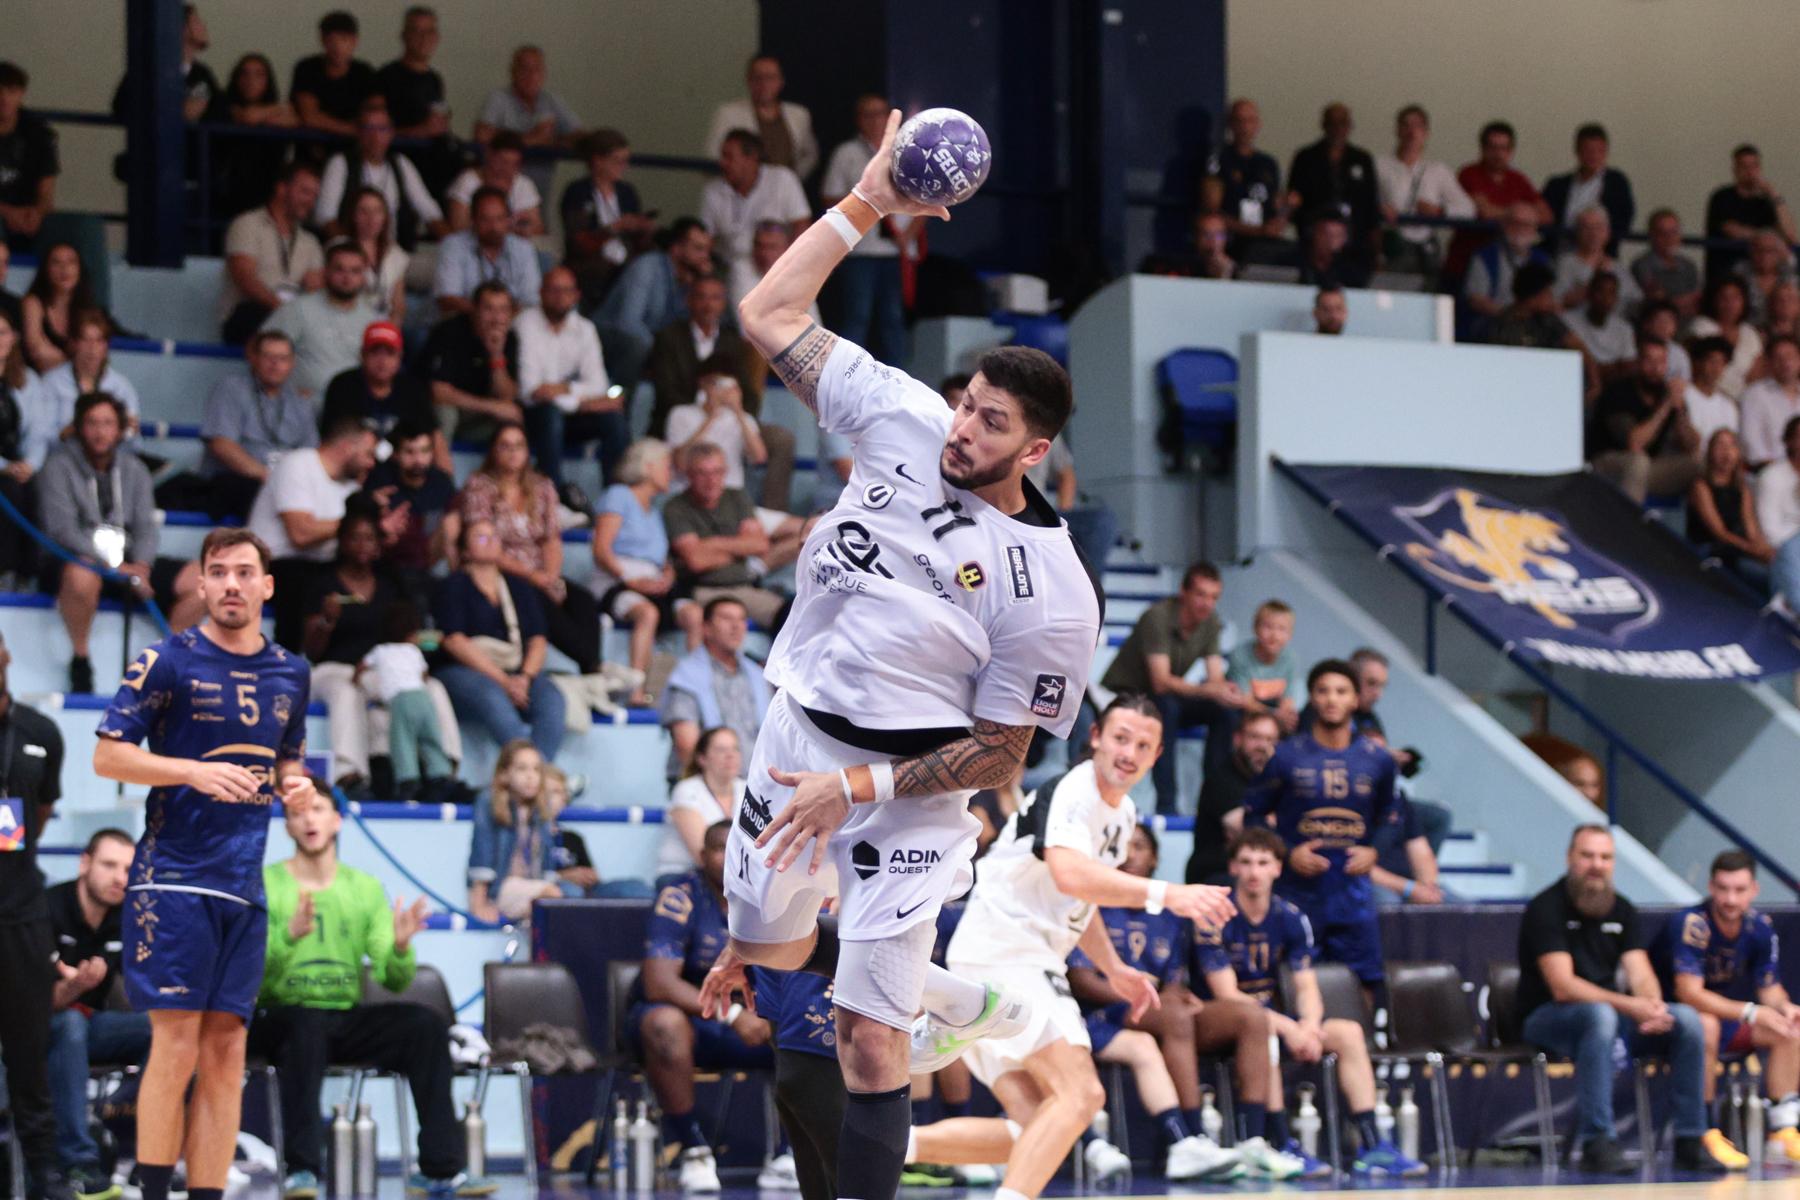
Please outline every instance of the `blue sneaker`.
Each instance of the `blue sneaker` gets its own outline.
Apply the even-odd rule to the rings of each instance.
[[[1306,1154],[1297,1138],[1290,1138],[1285,1147],[1287,1153],[1301,1160],[1304,1168],[1297,1177],[1304,1179],[1317,1179],[1330,1177],[1332,1169],[1328,1162]]]
[[[474,1176],[461,1172],[451,1178],[435,1179],[415,1171],[406,1181],[406,1191],[410,1194],[417,1194],[443,1198],[488,1196],[497,1191],[497,1183],[482,1176]]]
[[[1358,1177],[1369,1178],[1385,1176],[1390,1177],[1420,1177],[1429,1173],[1429,1167],[1424,1163],[1402,1154],[1391,1140],[1384,1140],[1372,1148],[1364,1149],[1355,1160],[1353,1171]]]
[[[284,1181],[282,1192],[284,1200],[316,1200],[320,1193],[319,1181],[313,1172],[303,1170],[290,1173]]]

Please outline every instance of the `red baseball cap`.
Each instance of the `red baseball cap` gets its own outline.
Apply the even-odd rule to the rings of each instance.
[[[369,324],[365,329],[361,347],[365,351],[373,347],[382,346],[401,353],[403,346],[403,338],[400,330],[392,321],[381,320]]]

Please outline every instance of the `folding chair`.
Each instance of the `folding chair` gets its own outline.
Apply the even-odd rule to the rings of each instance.
[[[533,1115],[530,1065],[522,1059],[503,1059],[497,1050],[503,1042],[520,1037],[528,1025],[548,1024],[573,1030],[588,1051],[601,1058],[594,1048],[579,987],[573,975],[562,964],[547,962],[491,962],[484,964],[485,1034],[496,1051],[490,1065],[496,1070],[512,1074],[518,1081],[525,1142],[525,1162],[528,1185],[534,1192],[538,1186],[537,1139]],[[604,1125],[607,1073],[603,1066],[597,1072],[593,1115],[597,1132]]]

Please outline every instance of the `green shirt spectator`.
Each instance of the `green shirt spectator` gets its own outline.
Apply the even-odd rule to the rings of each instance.
[[[1219,654],[1221,623],[1216,614],[1212,612],[1184,627],[1182,617],[1183,598],[1178,595],[1159,600],[1143,613],[1102,679],[1102,684],[1108,691],[1154,693],[1148,658],[1154,654],[1167,657],[1170,676],[1183,678],[1196,662]]]

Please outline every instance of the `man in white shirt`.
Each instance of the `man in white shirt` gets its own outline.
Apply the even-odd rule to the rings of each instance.
[[[1765,350],[1770,376],[1748,386],[1740,398],[1743,455],[1748,467],[1755,469],[1782,457],[1783,431],[1791,418],[1800,414],[1800,342],[1787,335],[1777,335],[1770,338]]]
[[[380,319],[364,292],[365,272],[370,269],[361,246],[352,240],[335,241],[327,252],[324,290],[307,293],[273,311],[261,328],[287,334],[293,344],[295,359],[293,382],[303,395],[320,398],[333,376],[359,366],[363,334],[369,324]]]
[[[739,128],[761,136],[770,151],[767,162],[791,168],[801,179],[809,176],[818,164],[819,152],[809,111],[805,107],[779,99],[785,82],[780,62],[772,56],[758,55],[749,61],[746,71],[747,97],[724,101],[715,111],[703,149],[705,157],[718,157],[728,133]]]
[[[1765,467],[1755,479],[1755,499],[1758,522],[1767,541],[1777,548],[1770,570],[1775,590],[1793,612],[1800,606],[1800,417],[1789,418],[1782,431],[1783,457]]]
[[[1686,385],[1686,404],[1689,418],[1699,436],[1702,448],[1709,445],[1713,433],[1722,427],[1736,431],[1740,428],[1739,404],[1720,388],[1720,382],[1732,353],[1731,344],[1718,337],[1700,338],[1694,343],[1690,355],[1691,376]]]
[[[1401,216],[1474,218],[1475,206],[1446,162],[1424,158],[1429,132],[1429,117],[1423,106],[1408,103],[1396,116],[1396,149],[1392,155],[1378,156],[1375,163],[1383,221],[1391,225]],[[1384,241],[1384,257],[1390,268],[1435,275],[1441,256],[1441,243],[1435,230],[1427,226],[1400,225]]]
[[[355,234],[347,222],[339,220],[345,196],[365,186],[382,192],[391,214],[390,239],[405,242],[409,250],[416,238],[418,224],[422,223],[433,237],[441,237],[448,231],[443,212],[412,162],[404,154],[392,151],[394,124],[383,103],[366,103],[359,117],[357,147],[334,156],[327,164],[319,185],[319,194],[312,220],[332,237]],[[356,169],[355,181],[351,181],[352,161]]]
[[[901,280],[901,257],[916,258],[918,241],[924,225],[902,214],[891,214],[857,243],[840,270],[840,322],[845,336],[876,348],[888,362],[902,362],[907,358]],[[858,134],[835,147],[820,185],[822,201],[829,207],[849,194],[881,142],[889,106],[884,97],[868,93],[856,100],[855,117]]]
[[[475,193],[483,187],[497,188],[506,196],[512,216],[511,232],[525,238],[532,238],[544,233],[541,190],[524,168],[524,142],[519,134],[504,130],[495,134],[484,148],[480,168],[467,168],[452,182],[446,193],[448,226],[453,232],[470,228],[473,222],[472,203]]]
[[[752,256],[754,232],[760,222],[771,220],[787,223],[797,237],[810,220],[810,210],[798,177],[788,168],[764,162],[762,141],[754,132],[736,128],[726,135],[718,156],[721,178],[709,181],[703,189],[699,219],[713,235],[715,251],[727,262],[730,300],[734,307],[757,281]]]
[[[677,472],[685,470],[686,452],[702,444],[713,444],[724,452],[726,465],[725,482],[728,488],[744,489],[746,466],[761,466],[769,456],[756,420],[746,413],[740,383],[718,363],[703,365],[696,402],[675,406],[667,415],[666,436]]]
[[[1600,369],[1601,378],[1604,383],[1629,374],[1635,369],[1636,339],[1631,326],[1618,312],[1620,287],[1617,275],[1610,271],[1595,273],[1588,285],[1585,308],[1562,313],[1563,322],[1581,342]]]
[[[525,424],[537,469],[557,485],[565,506],[586,512],[585,500],[561,478],[563,456],[567,446],[599,441],[602,470],[608,481],[631,439],[621,394],[613,389],[605,369],[599,337],[594,324],[575,310],[581,294],[573,270],[559,266],[546,273],[539,294],[540,306],[523,311],[513,322],[519,350],[519,395],[525,407]]]

